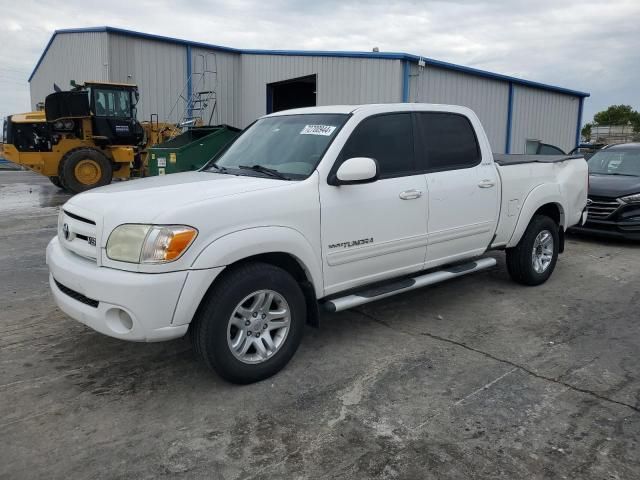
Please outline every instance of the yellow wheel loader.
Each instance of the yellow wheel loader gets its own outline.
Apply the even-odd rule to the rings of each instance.
[[[76,193],[107,184],[114,178],[128,178],[132,176],[143,176],[146,165],[147,148],[179,134],[180,130],[173,124],[161,123],[152,117],[150,121],[141,123],[136,120],[136,105],[139,95],[137,85],[91,81],[77,86],[73,81],[71,91],[58,91],[47,96],[44,103],[44,111],[13,115],[6,118],[4,123],[2,157],[48,177],[54,185]]]

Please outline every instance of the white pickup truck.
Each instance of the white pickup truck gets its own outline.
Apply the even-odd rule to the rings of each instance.
[[[416,104],[317,107],[281,112],[260,118],[202,170],[111,185],[74,196],[61,208],[57,235],[46,248],[51,288],[57,305],[71,317],[104,334],[125,340],[155,342],[189,335],[197,352],[209,366],[231,382],[246,383],[266,378],[284,367],[299,346],[305,323],[317,326],[320,308],[335,312],[490,267],[497,263],[493,257],[480,257],[489,250],[506,250],[508,271],[514,280],[527,285],[541,284],[550,276],[563,249],[565,230],[581,221],[587,200],[587,163],[581,158],[561,156],[493,156],[480,120],[470,109],[457,106]]]

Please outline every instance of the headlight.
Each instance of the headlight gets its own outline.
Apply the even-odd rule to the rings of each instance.
[[[108,239],[106,252],[108,257],[113,260],[134,263],[164,263],[176,260],[187,250],[197,235],[197,230],[191,227],[181,225],[173,226],[163,226],[132,224],[123,224],[113,230]]]
[[[640,203],[640,193],[636,194],[630,195],[628,196],[622,197],[619,199],[625,203]]]

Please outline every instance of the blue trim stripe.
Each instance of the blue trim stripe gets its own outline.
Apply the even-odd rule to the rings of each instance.
[[[577,120],[575,146],[578,147],[580,143],[581,131],[583,112],[584,97],[583,97],[579,99],[578,117]]]
[[[402,102],[406,103],[409,102],[410,95],[410,66],[409,61],[405,60],[403,62],[403,83],[402,98]]]
[[[192,79],[192,56],[191,45],[186,45],[186,57],[187,95],[188,117],[191,118],[193,105],[192,106],[191,100],[193,92]]]
[[[512,125],[513,109],[514,89],[513,82],[509,82],[508,101],[507,117],[506,130],[505,153],[508,154],[511,152],[511,145]]]
[[[288,50],[262,50],[240,49],[191,41],[158,35],[139,32],[106,26],[98,27],[56,30],[49,41],[29,78],[31,80],[51,45],[56,35],[63,33],[105,32],[175,44],[241,54],[298,56],[333,57],[365,58],[403,60],[416,63],[421,58],[425,61],[426,65],[460,72],[486,78],[511,82],[516,85],[521,85],[564,94],[581,97],[589,97],[590,93],[584,92],[527,80],[482,70],[400,52],[368,52],[346,51],[310,51]]]

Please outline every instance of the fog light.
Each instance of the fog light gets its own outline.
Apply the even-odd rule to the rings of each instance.
[[[111,308],[106,313],[106,323],[109,328],[116,333],[120,334],[124,334],[129,332],[133,327],[133,320],[129,314],[125,311],[119,308]]]

